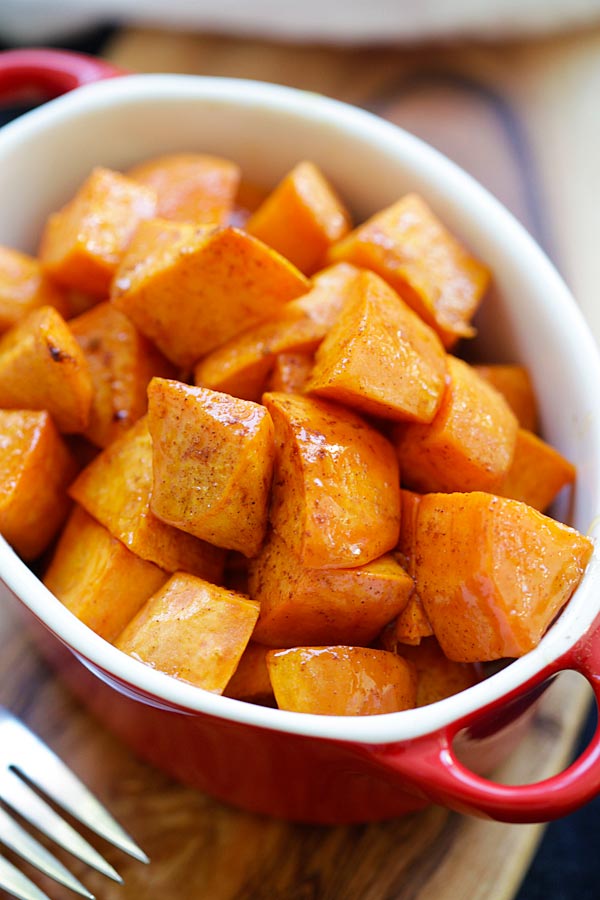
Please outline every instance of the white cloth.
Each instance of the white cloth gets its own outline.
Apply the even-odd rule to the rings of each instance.
[[[19,44],[43,41],[74,33],[85,26],[111,21],[176,29],[213,31],[243,35],[273,37],[287,40],[328,42],[341,44],[424,40],[453,37],[506,37],[544,33],[600,21],[600,0],[204,0],[203,0],[0,0],[0,35]]]

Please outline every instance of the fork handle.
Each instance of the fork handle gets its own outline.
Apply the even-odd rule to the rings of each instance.
[[[32,97],[50,99],[84,85],[97,81],[127,74],[125,70],[103,60],[75,52],[40,48],[17,49],[0,52],[0,101],[5,104]]]

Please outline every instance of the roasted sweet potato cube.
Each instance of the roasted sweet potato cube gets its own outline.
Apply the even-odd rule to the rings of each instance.
[[[420,644],[422,639],[433,634],[433,630],[425,612],[422,602],[417,593],[413,592],[404,608],[395,620],[386,627],[380,637],[381,646],[385,649],[402,654],[403,650],[402,645],[416,646]]]
[[[375,416],[400,421],[430,422],[439,408],[446,385],[446,353],[437,334],[412,311],[386,282],[372,272],[363,272],[354,280],[350,297],[316,353],[315,367],[305,390]]]
[[[516,416],[520,427],[533,432],[537,432],[538,424],[538,416],[537,401],[529,372],[525,366],[514,364],[493,364],[489,365],[475,365],[474,367],[478,374],[487,381],[502,394]]]
[[[431,636],[433,632],[418,594],[414,589],[404,609],[382,634],[383,648],[402,653],[396,646],[400,644],[418,645],[423,637]],[[401,517],[400,532],[396,555],[400,563],[414,579],[416,547],[415,543],[417,516],[421,495],[402,488],[401,493]]]
[[[398,651],[403,658],[411,662],[415,667],[417,674],[417,698],[416,703],[417,707],[425,706],[461,692],[482,680],[477,667],[473,664],[456,662],[448,659],[445,655],[434,637],[428,637],[417,646],[408,647],[404,646]]]
[[[424,495],[420,501],[417,519],[415,578],[418,592],[436,637],[448,659],[460,662],[473,662],[521,656],[536,646],[546,630],[577,587],[593,550],[592,542],[573,529],[546,516],[521,502],[481,492]]]
[[[245,596],[214,585],[186,573],[176,573],[142,608],[115,642],[117,647],[152,667],[214,693],[222,693],[232,676],[249,640],[258,615],[258,605]]]
[[[152,487],[152,443],[147,423],[147,417],[143,417],[124,435],[110,444],[82,471],[70,488],[70,495],[135,554],[170,572],[184,570],[210,581],[219,582],[222,576],[224,561],[224,551],[166,524],[156,517],[150,507]]]
[[[153,484],[151,510],[163,521],[212,544],[241,552],[248,557],[256,556],[265,537],[275,452],[272,421],[266,409],[259,404],[171,380],[156,378],[149,385],[149,426],[153,448]]]
[[[150,596],[167,580],[168,574],[153,564],[138,557],[90,516],[80,506],[75,506],[60,539],[49,567],[44,577],[44,583],[73,614],[106,640],[111,641],[117,637]]]
[[[392,446],[386,438],[352,411],[322,400],[289,394],[264,394],[263,401],[271,413],[275,427],[276,461],[270,517],[275,530],[304,566],[316,568],[344,568],[363,565],[391,550],[397,542],[400,522],[400,495],[398,467]]]
[[[418,194],[408,194],[391,206],[377,213],[332,247],[329,253],[330,261],[344,260],[376,272],[388,282],[425,322],[438,332],[446,348],[451,348],[459,337],[472,337],[474,330],[470,323],[490,280],[489,270],[468,253],[462,245],[445,227]]]
[[[246,229],[282,254],[307,274],[311,274],[323,265],[327,251],[331,245],[346,235],[350,228],[350,215],[326,178],[315,164],[305,161],[298,164],[288,173],[246,223]]]
[[[576,471],[574,466],[558,451],[533,433],[521,428],[518,432],[513,461],[498,492],[503,496],[522,501],[542,512],[548,508],[561,489],[575,481]]]
[[[274,705],[274,697],[266,661],[267,647],[250,641],[241,657],[235,672],[224,690],[224,695],[232,698],[265,705]]]
[[[294,352],[296,353],[279,353],[275,358],[270,375],[265,387],[268,392],[280,392],[296,394],[303,394],[311,375],[314,364],[314,355],[309,353]]]
[[[227,224],[241,228],[245,228],[246,224],[253,213],[257,210],[267,197],[269,192],[264,188],[252,182],[247,181],[242,176],[230,215]]]
[[[235,228],[208,228],[158,219],[141,225],[116,275],[111,292],[112,300],[134,323],[174,363],[183,367],[190,367],[202,356],[242,331],[276,314],[284,304],[308,290],[309,282],[292,264],[259,240]]]
[[[480,490],[493,492],[500,489],[513,458],[518,427],[516,418],[503,397],[462,360],[449,356],[448,361],[450,380],[436,416],[430,424],[409,423],[396,426],[395,435],[403,483],[407,487],[423,492]]]
[[[412,664],[387,651],[345,646],[305,647],[268,651],[267,664],[278,708],[300,712],[329,715],[370,715],[394,712],[414,707],[416,703],[416,673]]]
[[[110,303],[104,302],[68,322],[69,326],[86,358],[94,388],[89,423],[84,433],[91,442],[102,448],[127,431],[147,410],[147,386],[153,376],[174,377],[175,373],[173,367],[146,337],[140,334],[130,320]]]
[[[60,284],[102,297],[107,297],[112,278],[123,255],[140,222],[156,215],[157,202],[154,190],[131,180],[119,173],[105,168],[96,168],[80,188],[72,200],[58,212],[50,216],[42,235],[39,256],[45,270]]]
[[[24,559],[33,559],[42,553],[56,534],[66,518],[72,504],[66,491],[77,470],[76,464],[48,413],[44,411],[0,410],[0,532]]]
[[[42,269],[39,260],[11,248],[0,246],[0,334],[16,324],[31,311],[42,306],[54,306],[65,318],[69,313],[69,306],[65,293],[49,279]]]
[[[175,153],[144,161],[128,170],[128,177],[155,190],[158,201],[157,215],[166,219],[207,223],[218,225],[226,224],[230,215],[240,180],[240,167],[235,163],[226,159],[205,154]]]
[[[350,286],[359,273],[354,267],[342,264],[326,270],[314,277],[311,289],[305,294],[285,305],[277,316],[236,336],[204,357],[195,367],[194,380],[196,384],[251,400],[259,400],[277,354],[284,352],[311,352],[315,350],[339,314],[349,294]]]
[[[87,362],[84,355],[60,313],[54,307],[46,306],[34,310],[0,338],[0,408],[48,410],[60,431],[69,433],[82,432],[88,425],[93,392],[93,386]]]
[[[260,555],[250,565],[248,590],[251,597],[260,603],[260,616],[252,639],[273,647],[291,647],[301,645],[349,644],[368,645],[386,624],[403,609],[413,589],[413,581],[390,553],[364,565],[345,569],[317,569],[304,567],[277,534],[273,531]]]

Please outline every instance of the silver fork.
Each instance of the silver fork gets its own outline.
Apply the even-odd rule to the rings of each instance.
[[[147,863],[149,859],[83,784],[49,748],[22,723],[0,705],[0,843],[50,877],[86,898],[95,898],[65,866],[8,813],[9,808],[63,848],[109,878],[121,883],[122,879],[110,864],[29,785],[34,786],[59,806],[94,832],[139,861]],[[48,896],[15,866],[0,854],[0,888],[20,900],[49,900]]]

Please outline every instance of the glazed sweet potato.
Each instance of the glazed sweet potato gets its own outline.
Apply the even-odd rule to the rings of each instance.
[[[385,628],[381,635],[381,645],[385,649],[402,654],[403,650],[402,645],[416,646],[420,644],[423,638],[433,635],[433,630],[425,612],[421,599],[415,590],[411,595],[405,607],[394,621]]]
[[[451,348],[459,338],[472,336],[475,332],[470,322],[487,288],[490,278],[489,270],[469,254],[459,242],[443,225],[419,195],[409,194],[391,206],[377,213],[332,247],[329,253],[330,261],[346,261],[374,271],[387,281],[416,313],[438,333],[447,349]]]
[[[38,260],[0,247],[0,529],[25,559],[45,553],[75,499],[77,504],[59,539],[45,581],[75,615],[128,654],[176,678],[235,699],[317,714],[362,715],[391,712],[435,702],[474,684],[483,661],[520,656],[535,647],[578,585],[593,549],[589,539],[542,514],[557,492],[575,481],[573,465],[536,436],[537,403],[529,373],[521,364],[473,366],[447,353],[459,339],[474,336],[473,317],[491,276],[417,194],[409,194],[349,232],[349,214],[317,166],[302,161],[268,194],[243,180],[235,162],[192,151],[142,161],[125,175],[97,168],[68,203],[46,222]]]
[[[224,551],[166,524],[156,517],[150,507],[152,487],[152,443],[147,423],[147,417],[143,417],[122,437],[114,441],[95,458],[79,475],[70,488],[70,495],[135,554],[169,572],[183,570],[212,582],[221,581],[224,563]]]
[[[417,518],[415,568],[416,586],[435,634],[447,658],[459,662],[471,662],[521,656],[535,647],[552,621],[568,600],[580,581],[593,549],[592,542],[571,528],[542,514],[521,502],[481,492],[424,495],[420,501]]]
[[[423,637],[431,636],[433,632],[422,603],[415,589],[410,596],[405,607],[398,616],[386,629],[382,636],[384,649],[392,649],[396,652],[402,652],[397,648],[398,644],[418,645]],[[396,555],[400,563],[413,579],[415,570],[415,556],[418,549],[415,544],[418,511],[421,495],[402,488],[401,493],[401,519],[400,532]]]
[[[141,225],[113,281],[110,298],[172,362],[183,367],[195,365],[199,358],[235,335],[277,313],[285,303],[305,292],[309,286],[307,279],[288,261],[259,240],[235,228],[208,228],[159,218]]]
[[[267,655],[267,665],[278,708],[300,712],[330,715],[372,715],[399,711],[416,706],[416,674],[412,664],[386,651],[344,646],[302,647],[283,650],[271,650]]]
[[[413,664],[417,674],[417,692],[416,703],[418,707],[425,706],[461,692],[481,680],[481,674],[476,666],[472,664],[455,662],[447,658],[434,637],[427,637],[417,646],[403,646],[400,651],[401,656]]]
[[[46,276],[38,259],[8,247],[0,246],[0,334],[12,327],[34,309],[43,306],[53,306],[66,318],[69,313],[69,306],[65,293]]]
[[[503,395],[516,416],[521,428],[531,431],[536,433],[538,426],[538,417],[537,401],[529,372],[525,366],[514,364],[492,364],[488,365],[475,365],[474,367],[478,374],[482,377]]]
[[[296,352],[294,353],[280,353],[275,358],[271,372],[265,386],[266,392],[279,392],[297,394],[304,393],[314,366],[314,354]]]
[[[283,179],[250,218],[245,227],[249,233],[254,235],[282,254],[306,274],[310,275],[324,264],[327,251],[333,243],[345,236],[350,228],[350,216],[331,185],[316,165],[307,161],[297,164]]]
[[[171,380],[156,378],[150,382],[148,423],[153,446],[153,483],[151,509],[161,520],[212,544],[242,553],[248,557],[256,556],[265,537],[275,452],[272,421],[266,409],[258,404]]]
[[[263,705],[275,705],[273,692],[267,666],[266,657],[269,648],[250,641],[241,657],[234,673],[223,692],[225,696]]]
[[[88,425],[84,432],[85,437],[97,446],[103,448],[127,431],[147,411],[147,386],[153,376],[174,377],[174,368],[144,336],[139,333],[127,317],[108,302],[103,302],[69,322],[69,327],[86,358],[93,386],[93,394]]]
[[[25,560],[34,559],[43,552],[57,533],[67,517],[71,504],[66,491],[77,470],[75,461],[57,430],[49,414],[44,411],[0,410],[0,532]]]
[[[240,179],[240,167],[230,160],[205,154],[185,153],[175,153],[144,161],[128,170],[126,174],[129,178],[154,190],[157,196],[157,216],[168,219],[218,225],[227,224],[232,210]]]
[[[168,574],[153,564],[138,557],[90,516],[80,506],[75,506],[56,548],[53,558],[44,577],[44,583],[73,614],[106,640],[114,640],[147,600],[168,579]]]
[[[247,645],[258,614],[258,605],[246,597],[184,573],[175,573],[158,592],[151,597],[116,640],[117,647],[152,667],[214,693],[222,693],[230,680]]]
[[[35,309],[0,338],[0,408],[17,409],[48,410],[59,430],[66,433],[79,433],[85,430],[89,422],[93,391],[93,385],[86,359],[64,319],[54,307],[47,306]]]
[[[286,352],[312,352],[316,349],[338,316],[348,296],[353,282],[358,276],[358,269],[341,263],[314,276],[309,292],[286,304],[276,317],[242,333],[205,356],[194,369],[195,384],[250,400],[260,400],[268,376],[275,362],[276,355]]]
[[[248,594],[260,604],[260,615],[253,637],[255,641],[275,647],[291,647],[301,645],[319,645],[327,643],[367,645],[375,638],[383,626],[397,615],[405,605],[413,589],[413,581],[390,553],[364,565],[345,569],[316,569],[303,566],[281,538],[273,532],[260,555],[250,564]]]
[[[306,389],[310,393],[342,403],[351,408],[382,418],[404,421],[431,422],[439,408],[446,385],[447,368],[445,351],[436,333],[418,317],[380,277],[370,272],[363,272],[353,281],[348,301],[317,351],[314,369]]]
[[[412,423],[397,426],[395,432],[396,444],[404,485],[420,492],[453,491],[496,491],[500,489],[513,458],[518,427],[516,418],[501,394],[484,381],[468,364],[450,355],[448,361],[450,380],[437,414],[430,424]]]
[[[277,454],[270,516],[274,529],[305,566],[316,568],[344,568],[366,564],[392,549],[398,540],[400,517],[400,496],[398,466],[392,446],[380,433],[349,409],[321,400],[288,394],[264,394],[263,400],[273,419]]]
[[[560,491],[565,487],[574,483],[576,474],[575,467],[554,448],[531,432],[521,428],[518,432],[513,460],[498,492],[503,496],[523,501],[541,512],[545,512]]]
[[[96,168],[67,205],[48,219],[40,244],[39,256],[45,270],[60,284],[103,298],[107,297],[113,275],[140,222],[156,216],[157,202],[154,190],[131,180],[119,173],[105,168]]]

